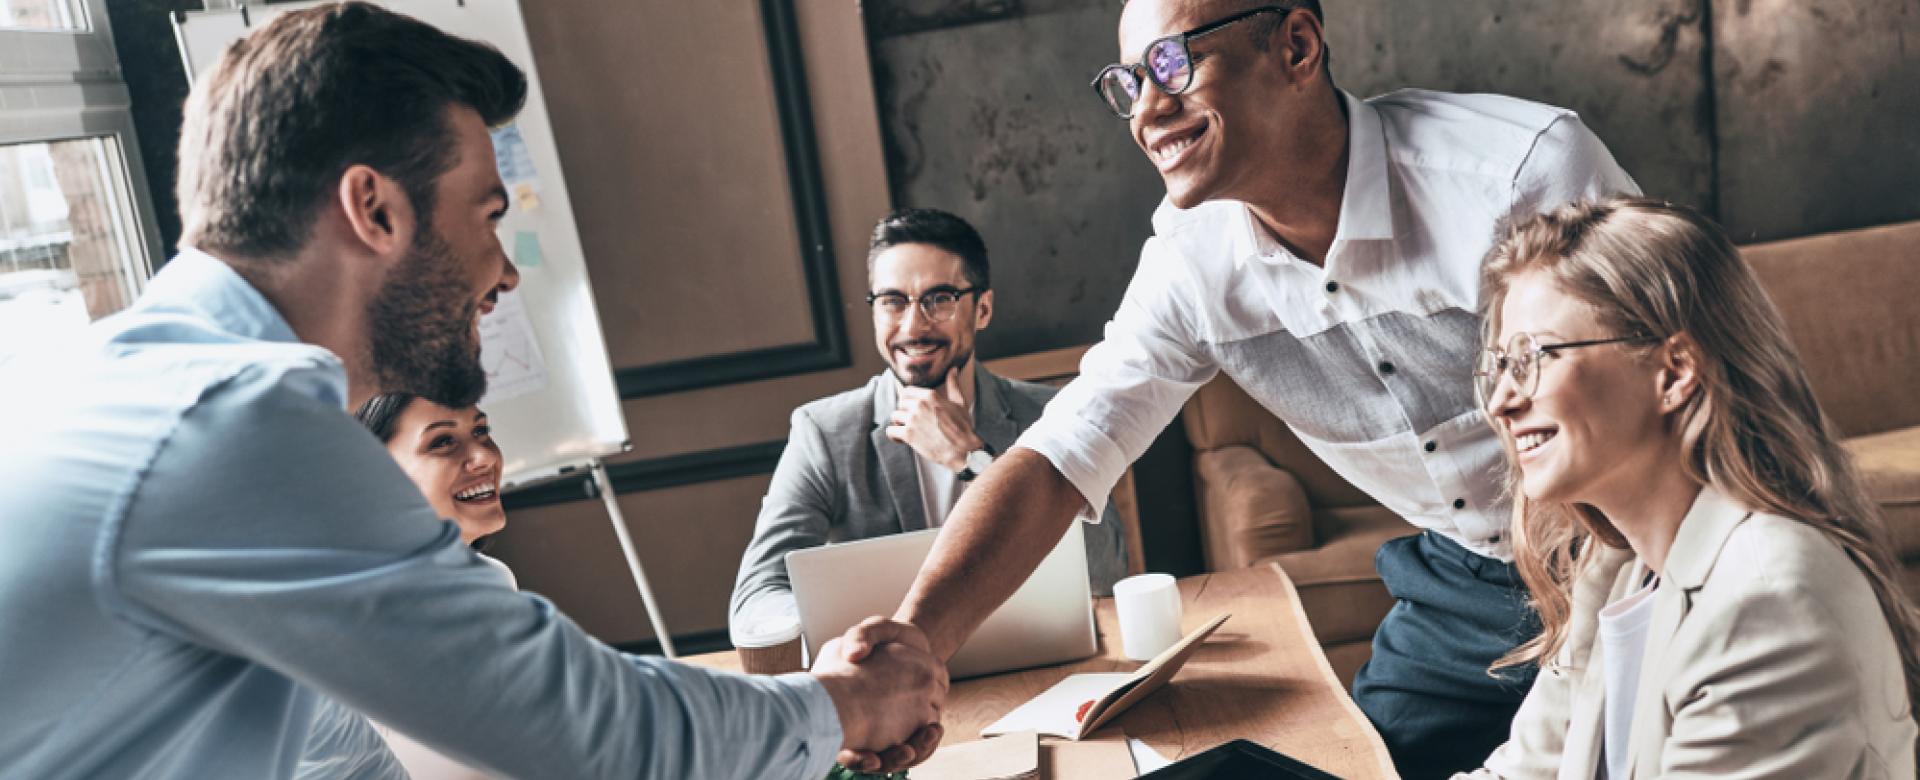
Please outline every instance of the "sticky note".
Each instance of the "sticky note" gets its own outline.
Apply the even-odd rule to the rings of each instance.
[[[515,235],[515,243],[513,255],[513,263],[522,268],[536,267],[542,264],[543,258],[538,232],[529,230],[518,230]]]

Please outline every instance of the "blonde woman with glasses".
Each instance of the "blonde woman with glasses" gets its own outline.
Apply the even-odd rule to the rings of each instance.
[[[1920,678],[1913,605],[1894,579],[1896,565],[1883,523],[1819,407],[1777,312],[1722,230],[1692,210],[1648,200],[1625,199],[1567,206],[1517,226],[1494,251],[1482,274],[1488,347],[1480,365],[1479,390],[1491,421],[1506,444],[1514,493],[1516,562],[1542,620],[1543,632],[1501,662],[1539,661],[1543,668],[1503,744],[1469,777],[1652,778],[1657,777],[1914,778],[1916,727],[1912,708]]]

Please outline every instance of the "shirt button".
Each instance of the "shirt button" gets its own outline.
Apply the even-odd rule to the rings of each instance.
[[[1431,453],[1437,451],[1437,442],[1429,441],[1424,444],[1425,451]]]
[[[1390,361],[1382,361],[1378,366],[1379,372],[1384,375],[1392,375],[1395,371],[1394,364]]]
[[[1330,280],[1326,283],[1325,288],[1328,293],[1334,293],[1338,291],[1339,287],[1339,282]]]
[[[1455,499],[1452,506],[1457,510],[1464,509],[1468,503],[1463,499]]]

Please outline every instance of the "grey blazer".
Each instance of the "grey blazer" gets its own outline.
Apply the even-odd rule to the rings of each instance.
[[[730,623],[738,635],[747,606],[764,596],[792,599],[784,555],[791,550],[932,528],[926,517],[912,448],[887,438],[884,429],[897,400],[896,382],[884,371],[859,388],[805,404],[792,413],[790,436],[776,468],[740,566],[730,604]],[[975,431],[995,455],[1005,453],[1026,427],[1037,420],[1055,388],[1005,379],[976,366]],[[1084,528],[1091,584],[1096,594],[1110,595],[1112,583],[1126,575],[1126,556],[1121,525],[1110,504],[1100,523]]]

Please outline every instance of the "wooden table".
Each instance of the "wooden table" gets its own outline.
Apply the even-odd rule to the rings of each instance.
[[[1142,739],[1167,758],[1181,758],[1237,738],[1248,738],[1336,775],[1353,780],[1396,777],[1382,740],[1338,682],[1308,625],[1292,583],[1276,565],[1182,578],[1183,630],[1193,630],[1224,611],[1233,615],[1195,654],[1170,684],[1133,707],[1094,736]],[[1069,674],[1084,672],[1126,672],[1141,665],[1121,656],[1116,613],[1111,599],[1097,599],[1095,612],[1102,653],[1080,662],[959,681],[950,690],[943,719],[947,745],[978,740],[980,730]],[[731,651],[687,658],[686,662],[738,670],[738,659]]]

